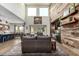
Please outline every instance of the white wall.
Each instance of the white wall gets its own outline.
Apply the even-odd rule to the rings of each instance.
[[[49,17],[42,17],[42,25],[46,25],[47,27],[47,34],[50,35],[50,24]],[[29,25],[34,25],[34,17],[30,16],[32,17],[27,17],[26,23],[26,27],[27,25],[28,29],[26,29],[26,33],[29,32],[30,32]]]
[[[1,5],[16,15],[24,20],[25,20],[25,5],[22,3],[0,3],[0,5]]]
[[[14,32],[14,27],[15,23],[17,25],[23,25],[24,21],[20,18],[16,16],[16,15],[9,11],[7,9],[0,5],[0,18],[3,22],[4,20],[9,22],[10,30],[12,32]]]
[[[15,27],[14,29],[15,24],[17,26],[22,26],[24,25],[20,23],[14,24],[16,23],[12,23],[8,24],[10,25],[10,32],[14,33],[15,31]]]
[[[10,24],[10,32],[14,32],[14,24]]]
[[[25,13],[26,11],[25,16],[26,14],[26,24],[27,30],[26,28],[26,33],[30,32],[29,27],[29,25],[34,25],[34,17],[32,16],[27,16],[27,10],[28,7],[36,7],[36,6],[26,6]],[[49,16],[46,16],[42,17],[42,25],[47,25],[47,35],[50,35],[50,23]],[[49,6],[39,6],[41,7],[47,7]],[[38,7],[39,7],[38,5],[37,8]]]
[[[9,11],[7,9],[0,5],[0,20],[2,17],[2,20],[6,20],[10,23],[24,23],[24,21],[20,18],[16,16],[16,15]]]
[[[43,25],[47,25],[47,34],[50,35],[50,22],[49,17],[43,17],[42,19],[42,23]]]

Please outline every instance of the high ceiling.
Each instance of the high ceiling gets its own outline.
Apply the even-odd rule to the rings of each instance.
[[[49,3],[27,3],[24,5],[33,6],[49,6],[51,4]]]

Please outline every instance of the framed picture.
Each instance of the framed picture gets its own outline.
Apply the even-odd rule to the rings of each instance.
[[[34,24],[42,24],[42,17],[34,17]]]

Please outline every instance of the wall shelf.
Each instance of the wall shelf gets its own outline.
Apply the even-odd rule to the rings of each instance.
[[[75,21],[71,22],[70,22],[63,24],[60,25],[62,26],[70,24],[73,24],[77,22]]]
[[[72,15],[76,14],[78,11],[79,10],[77,10],[73,12],[64,17],[61,18],[61,20],[63,20],[67,18]]]

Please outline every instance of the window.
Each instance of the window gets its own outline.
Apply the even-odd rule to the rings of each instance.
[[[28,8],[28,16],[36,16],[36,8]]]
[[[20,32],[23,32],[24,27],[22,26],[19,27]]]
[[[15,28],[16,32],[19,32],[17,33],[22,32],[23,32],[24,27],[22,26],[16,26]]]
[[[39,16],[48,16],[48,8],[40,8],[39,11]]]
[[[15,28],[16,32],[19,32],[19,26],[16,26]]]

